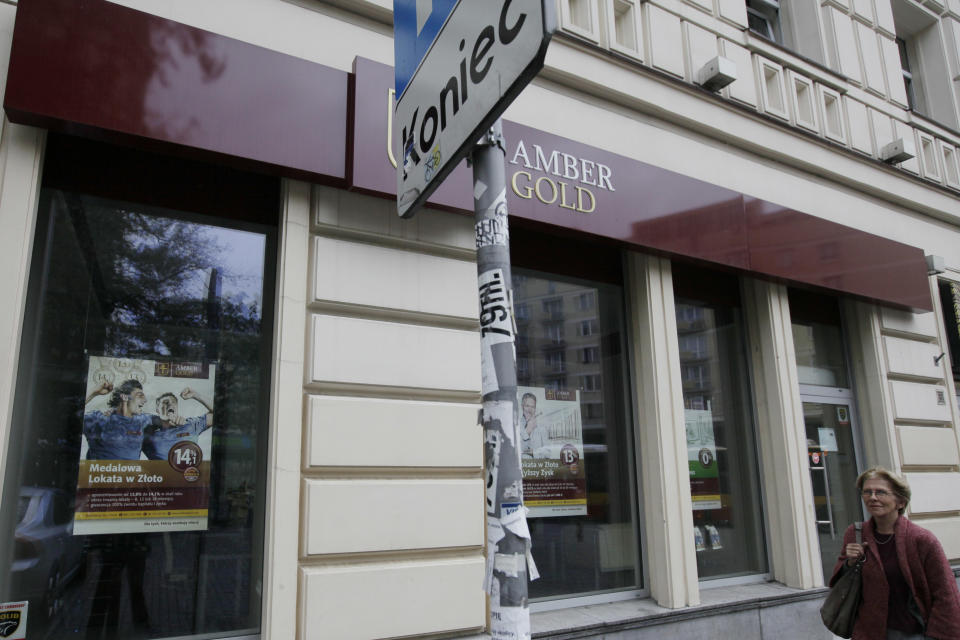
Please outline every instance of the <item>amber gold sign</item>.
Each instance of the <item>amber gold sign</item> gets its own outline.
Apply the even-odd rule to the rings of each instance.
[[[534,180],[532,174],[526,171],[517,171],[512,175],[511,184],[514,193],[521,198],[530,199],[534,197],[542,203],[548,205],[557,204],[560,208],[568,209],[581,213],[592,213],[596,207],[596,200],[594,194],[588,189],[578,185],[572,186],[561,180],[554,180],[546,176],[539,177]]]
[[[514,172],[511,181],[512,190],[519,197],[526,199],[534,198],[546,205],[553,205],[580,213],[592,213],[596,208],[596,197],[593,189],[615,191],[612,181],[612,169],[607,165],[587,158],[583,158],[557,149],[545,149],[536,144],[527,145],[522,139],[517,142],[509,164],[521,165],[525,168]],[[544,174],[535,177],[534,172]]]

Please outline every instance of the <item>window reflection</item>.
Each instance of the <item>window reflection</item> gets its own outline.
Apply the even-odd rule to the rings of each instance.
[[[17,499],[17,522],[6,524],[0,538],[15,541],[5,562],[5,601],[29,600],[31,638],[160,638],[205,633],[215,636],[258,631],[262,522],[253,516],[262,500],[262,463],[269,383],[270,301],[265,289],[271,228],[250,224],[241,229],[207,224],[200,216],[127,204],[54,189],[42,190],[38,244],[31,281],[34,304],[27,321],[34,329],[24,339],[11,446],[11,465],[7,473],[5,503]],[[85,446],[83,419],[89,365],[101,356],[136,363],[145,361],[215,363],[217,373],[212,397],[202,402],[213,406],[213,426],[207,434],[211,456],[206,530],[126,533],[136,516],[115,516],[117,525],[96,536],[74,533],[78,470]],[[146,384],[141,410],[152,413],[163,403]],[[18,497],[9,488],[19,486]]]
[[[518,430],[523,434],[524,494],[528,506],[534,556],[542,578],[529,584],[530,597],[569,596],[638,586],[638,544],[629,457],[630,440],[625,405],[625,363],[623,359],[622,292],[619,286],[518,269],[513,280],[515,305],[525,311],[517,316],[518,402],[522,409]],[[542,472],[550,475],[545,479],[536,475]]]
[[[749,372],[747,368],[737,280],[733,278],[676,265],[674,271],[677,324],[695,538],[698,572],[700,579],[727,577],[766,572],[767,564],[758,478],[759,472],[750,404]]]
[[[792,329],[799,381],[802,384],[841,388],[849,387],[839,309],[836,299],[790,288],[789,295],[792,323]]]

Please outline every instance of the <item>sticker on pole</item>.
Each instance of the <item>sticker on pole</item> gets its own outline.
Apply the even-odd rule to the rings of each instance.
[[[402,218],[412,216],[444,179],[470,151],[477,140],[493,123],[542,67],[548,43],[555,26],[554,0],[487,0],[483,1],[445,0],[394,0],[396,89],[398,97],[395,114],[396,132],[400,137],[396,148],[402,149],[403,159],[398,163],[397,180],[398,212]]]

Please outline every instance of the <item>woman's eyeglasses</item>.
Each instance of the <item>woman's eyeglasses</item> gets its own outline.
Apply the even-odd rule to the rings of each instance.
[[[883,489],[875,490],[869,490],[865,489],[861,491],[862,498],[868,498],[872,496],[875,496],[879,498],[884,498],[888,497],[892,495],[889,491]]]

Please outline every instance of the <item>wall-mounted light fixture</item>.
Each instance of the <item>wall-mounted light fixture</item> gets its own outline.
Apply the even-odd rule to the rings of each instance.
[[[697,77],[697,81],[701,86],[709,91],[714,92],[718,91],[731,83],[737,79],[736,64],[731,60],[721,56],[717,56],[706,63],[698,72]]]
[[[880,159],[884,162],[891,164],[899,163],[915,157],[916,153],[915,145],[912,139],[906,138],[899,138],[882,147],[880,151]]]
[[[936,255],[926,255],[925,259],[928,270],[928,275],[932,276],[939,274],[944,273],[945,269],[944,264],[944,258]]]

